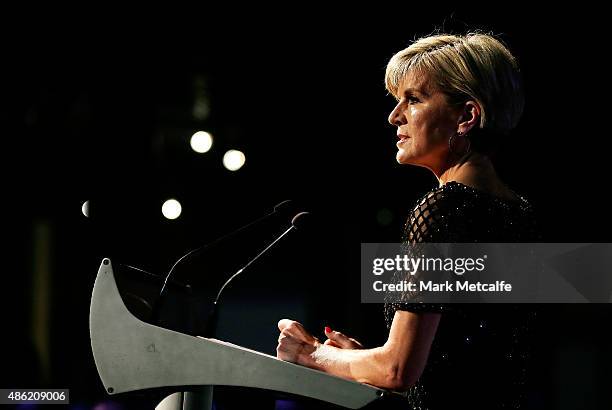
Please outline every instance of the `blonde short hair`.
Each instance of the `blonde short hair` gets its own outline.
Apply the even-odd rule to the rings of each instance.
[[[434,84],[445,94],[450,104],[460,104],[469,100],[475,100],[481,107],[480,129],[507,135],[516,126],[523,112],[524,96],[520,72],[516,59],[500,41],[490,35],[477,33],[471,33],[461,36],[443,34],[418,39],[408,47],[395,54],[390,60],[386,69],[385,81],[387,90],[397,97],[399,86],[408,73],[415,70],[429,75]]]

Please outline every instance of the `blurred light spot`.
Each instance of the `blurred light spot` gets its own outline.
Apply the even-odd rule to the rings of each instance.
[[[167,199],[162,206],[162,214],[168,219],[174,220],[180,216],[182,209],[181,204],[175,199]]]
[[[223,164],[227,169],[231,171],[235,171],[239,169],[244,165],[245,161],[245,155],[241,151],[235,150],[228,150],[224,155],[223,160]]]
[[[100,403],[98,403],[94,408],[93,406],[93,410],[123,410],[124,408],[121,404],[111,401],[105,401]]]
[[[193,116],[196,120],[200,120],[200,121],[204,120],[209,117],[210,111],[210,107],[208,102],[204,99],[198,99],[194,102],[193,111]]]
[[[198,131],[192,135],[190,142],[191,147],[195,152],[200,153],[205,153],[209,151],[212,145],[213,141],[212,135],[210,133],[203,131]]]
[[[82,209],[81,207],[82,212],[85,217],[89,217],[89,199],[82,204]]]
[[[376,218],[379,225],[383,226],[387,226],[391,224],[394,218],[393,214],[390,210],[386,208],[381,208],[377,213]]]
[[[280,399],[276,399],[275,408],[275,410],[299,410],[300,408],[300,403],[294,400]]]
[[[194,84],[194,103],[192,113],[195,120],[201,121],[205,120],[209,117],[211,108],[209,96],[208,84],[207,78],[203,74],[199,74],[195,76],[193,86]]]

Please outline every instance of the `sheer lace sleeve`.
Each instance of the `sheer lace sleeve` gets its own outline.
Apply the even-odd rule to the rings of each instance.
[[[449,204],[449,195],[441,189],[437,189],[430,192],[421,199],[411,212],[404,228],[404,241],[410,244],[414,244],[426,242],[450,242],[451,236],[455,236],[449,230],[453,228],[449,224],[453,218],[451,214],[453,210],[452,204]]]
[[[454,203],[453,196],[442,188],[438,188],[431,191],[420,200],[410,213],[404,228],[403,236],[406,252],[417,255],[422,254],[419,244],[430,243],[449,243],[456,242],[460,236],[456,230],[461,228],[461,222],[457,216],[458,208]],[[451,310],[451,305],[440,303],[435,304],[418,302],[418,295],[402,295],[404,300],[410,300],[410,302],[398,301],[389,302],[385,304],[385,315],[389,325],[396,310],[401,310],[419,313],[431,312],[436,313],[443,313]]]
[[[426,194],[410,212],[404,230],[402,240],[413,252],[418,251],[419,244],[430,243],[461,243],[478,242],[485,243],[530,242],[538,241],[538,231],[533,210],[526,199],[518,195],[516,200],[503,199],[456,181],[450,181]],[[428,311],[442,312],[447,310],[461,308],[461,304],[386,303],[385,310],[388,319],[397,309],[423,312]],[[405,300],[414,301],[414,297]]]

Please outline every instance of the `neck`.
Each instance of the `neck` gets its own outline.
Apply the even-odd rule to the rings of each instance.
[[[497,179],[496,174],[490,159],[485,155],[475,152],[471,152],[456,160],[445,164],[438,170],[434,172],[439,182],[440,186],[450,181],[469,182],[480,181],[484,179]]]

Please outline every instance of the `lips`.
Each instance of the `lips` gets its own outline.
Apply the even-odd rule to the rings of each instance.
[[[410,138],[406,135],[402,134],[397,134],[397,136],[400,142],[402,142],[407,139]]]

